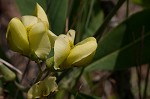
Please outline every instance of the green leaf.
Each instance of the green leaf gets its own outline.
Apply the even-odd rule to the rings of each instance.
[[[48,3],[47,9],[48,13],[47,11],[48,15],[49,21],[51,24],[51,28],[52,32],[56,33],[56,35],[58,35],[62,33],[64,33],[66,19],[68,7],[68,0],[47,0],[47,5]]]
[[[44,0],[16,0],[17,4],[22,15],[33,15],[34,10],[37,2],[38,3],[43,7],[41,8],[44,8],[45,10],[46,6],[46,1]]]
[[[81,0],[77,1],[75,0],[74,2],[75,4],[73,5],[78,6],[79,6],[78,9],[78,13],[77,11],[76,15],[74,15],[73,19],[77,19],[75,20],[77,21],[73,20],[73,23],[71,24],[76,24],[75,28],[76,28],[77,33],[76,38],[77,41],[79,41],[84,38],[91,36],[94,34],[95,34],[95,33],[101,25],[103,21],[103,13],[99,5],[99,1],[95,0],[90,0],[87,2],[86,0],[80,1]],[[75,7],[71,10],[73,10],[71,14],[71,15],[75,13],[76,12],[73,12]],[[77,5],[74,5],[76,4],[77,2]],[[80,7],[79,5],[80,3]]]
[[[144,7],[150,7],[150,0],[132,0],[134,3]]]
[[[10,99],[15,99],[17,96],[17,99],[25,99],[23,95],[23,93],[20,89],[19,91],[18,89],[14,83],[15,82],[10,82],[6,84],[5,83],[4,89],[8,91],[8,95],[7,98]],[[15,79],[18,81],[18,78]],[[16,94],[17,93],[19,94]]]
[[[99,43],[98,46],[97,52],[93,63],[90,64],[86,69],[87,71],[98,70],[96,69],[111,70],[115,70],[126,69],[131,67],[136,66],[143,64],[149,63],[150,61],[150,9],[146,9],[133,15],[126,20],[117,27],[103,37]]]
[[[6,66],[0,62],[0,72],[5,80],[8,81],[14,81],[16,77],[16,74],[12,71]]]
[[[85,37],[94,35],[94,34],[98,29],[101,25],[103,21],[104,17],[103,11],[102,10],[99,5],[98,1],[95,1],[94,3],[94,0],[91,0],[90,8],[88,14],[85,26],[85,31],[84,35]],[[91,9],[91,13],[90,11]],[[93,6],[92,4],[93,3]]]

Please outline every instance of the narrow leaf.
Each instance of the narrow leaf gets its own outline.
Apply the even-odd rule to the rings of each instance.
[[[97,70],[98,69],[111,70],[116,69],[114,70],[125,69],[135,66],[148,63],[150,62],[150,39],[150,9],[147,9],[133,15],[126,20],[113,30],[109,33],[103,37],[103,39],[99,42],[97,52],[95,57],[95,61],[86,68],[87,71]]]

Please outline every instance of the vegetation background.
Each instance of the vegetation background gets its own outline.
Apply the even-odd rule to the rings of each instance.
[[[12,17],[20,17],[23,15],[28,15],[33,14],[34,8],[37,1],[42,6],[47,14],[50,24],[50,30],[58,35],[64,33],[70,29],[75,29],[77,34],[75,42],[76,43],[89,36],[93,36],[97,39],[98,45],[97,51],[92,63],[87,66],[83,68],[75,68],[70,71],[65,71],[58,74],[57,82],[59,87],[59,91],[50,95],[46,98],[59,99],[150,99],[150,88],[149,75],[150,65],[149,67],[150,59],[150,1],[148,0],[84,0],[15,0],[0,0],[0,58],[11,64],[16,68],[21,71],[24,75],[17,73],[17,81],[22,85],[29,88],[31,83],[38,73],[38,69],[35,63],[27,58],[19,54],[8,49],[6,40],[5,35],[8,23]],[[20,87],[13,82],[5,82],[2,78],[1,74],[0,81],[0,99],[22,99],[26,97],[27,90],[20,90]]]

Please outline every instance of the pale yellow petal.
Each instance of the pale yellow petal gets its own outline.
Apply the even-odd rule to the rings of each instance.
[[[22,22],[26,28],[31,28],[31,26],[32,26],[37,23],[38,23],[38,18],[34,16],[22,16],[21,19]]]
[[[74,44],[75,34],[75,30],[70,29],[67,33],[68,39],[69,37],[70,44],[73,48]]]
[[[51,43],[51,47],[54,47],[55,39],[56,41],[57,37],[54,33],[49,30],[48,30],[47,34],[48,34],[49,39]]]
[[[85,57],[82,59],[72,64],[75,66],[84,66],[89,64],[92,60],[95,54],[95,51],[89,55],[86,57]]]
[[[50,77],[45,78],[43,82],[44,85],[46,90],[43,92],[43,96],[48,96],[50,93],[58,91],[58,86],[56,82],[56,77],[48,76]]]
[[[27,95],[27,99],[31,99],[38,98],[42,97],[41,88],[40,84],[41,85],[40,83],[42,82],[40,81],[38,82],[32,86],[29,90]]]
[[[67,58],[66,63],[68,66],[73,65],[81,66],[79,65],[85,65],[91,61],[91,59],[92,59],[94,55],[93,55],[95,52],[97,47],[97,43],[95,38],[94,37],[90,37],[86,39],[77,44],[71,51],[68,57]],[[84,60],[84,64],[83,62]]]
[[[8,25],[6,36],[7,41],[8,45],[10,48],[11,49],[14,51],[19,52],[22,54],[27,55],[29,52],[29,44],[26,30],[24,26],[18,18],[13,18]]]
[[[54,68],[56,69],[60,69],[60,67],[59,67],[66,59],[69,54],[71,49],[69,40],[67,36],[65,35],[62,35],[58,36],[58,37],[55,42],[54,49]]]
[[[47,30],[44,23],[40,22],[36,24],[32,26],[32,27],[29,32],[29,37],[30,47],[40,59],[45,59],[49,53],[51,49],[51,47],[49,39],[47,34]]]
[[[96,39],[93,37],[89,37],[85,39],[75,45],[75,46],[85,44],[85,43],[93,41],[97,44]]]
[[[44,96],[47,96],[51,93],[58,91],[58,86],[56,82],[56,77],[54,77],[50,76],[46,78],[42,81],[40,81],[32,86],[29,90],[27,94],[27,99],[31,99],[40,98],[40,99]]]
[[[41,6],[37,3],[36,6],[36,10],[35,8],[36,12],[36,16],[39,18],[43,21],[44,21],[44,22],[47,26],[48,28],[49,26],[49,24],[47,16],[45,12]]]

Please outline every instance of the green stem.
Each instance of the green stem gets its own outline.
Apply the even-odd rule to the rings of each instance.
[[[29,88],[24,86],[19,83],[15,81],[14,82],[14,83],[18,89],[22,91],[27,92]],[[18,90],[18,92],[19,92],[19,91]]]
[[[89,21],[90,23],[90,18],[91,16],[94,3],[94,0],[92,0],[90,4],[90,7],[87,18],[85,25],[86,30],[88,27]]]
[[[149,80],[148,82],[149,78],[150,66],[149,64],[147,71],[145,82],[144,92],[143,95],[143,99],[146,99],[147,95],[147,90],[148,84]]]
[[[35,81],[34,80],[34,84],[38,82],[41,78],[42,77],[42,73],[40,71]]]
[[[62,72],[60,76],[57,78],[56,82],[58,83],[67,75],[72,71],[72,69],[68,69],[68,70]]]
[[[79,74],[76,79],[75,83],[72,88],[73,90],[77,90],[74,88],[77,86],[78,82],[84,71],[85,67],[82,67],[82,68]],[[68,99],[70,99],[71,95],[71,93],[68,93]],[[78,95],[78,92],[77,93]]]
[[[74,86],[73,85],[72,89],[75,89],[76,85],[77,87],[78,82],[84,71],[85,67],[82,67],[81,71],[80,72],[80,73],[76,79]]]
[[[103,34],[103,33],[106,28],[108,24],[112,18],[116,13],[118,10],[126,0],[118,0],[118,3],[116,5],[108,15],[105,19],[102,25],[101,26],[94,35],[94,36],[97,40],[98,42],[99,40]]]
[[[138,78],[138,83],[137,81],[138,85],[138,89],[139,93],[138,96],[139,94],[139,99],[142,99],[141,92],[141,68],[136,67],[136,71]],[[141,67],[140,65],[139,67]]]
[[[38,59],[37,63],[39,71],[39,72],[43,73],[42,72],[41,66],[42,66],[40,62],[39,61]]]

